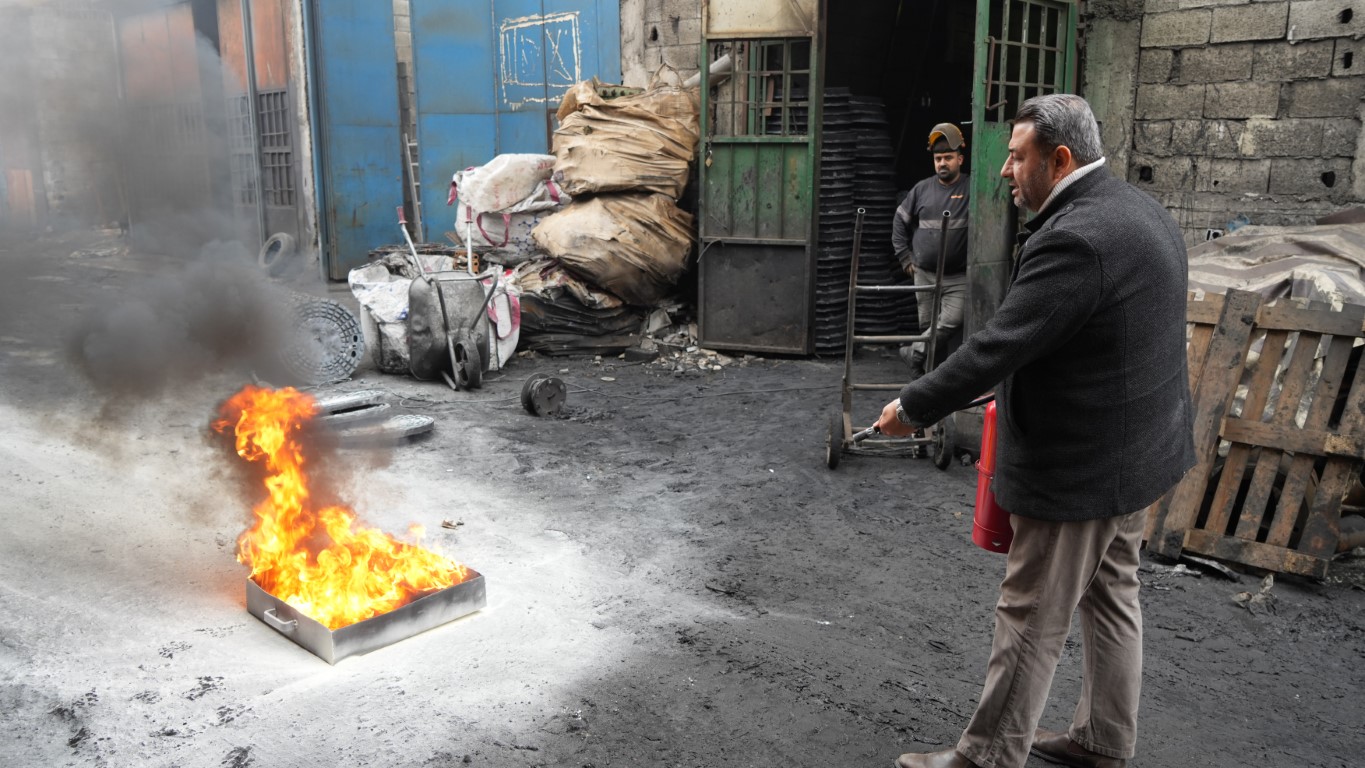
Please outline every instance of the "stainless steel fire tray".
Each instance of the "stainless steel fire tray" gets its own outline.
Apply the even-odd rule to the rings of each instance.
[[[461,583],[427,595],[399,609],[335,630],[331,630],[270,594],[248,577],[246,589],[247,607],[251,614],[295,643],[332,665],[348,656],[365,653],[394,643],[475,612],[486,606],[486,590],[483,576],[469,568],[467,579]]]

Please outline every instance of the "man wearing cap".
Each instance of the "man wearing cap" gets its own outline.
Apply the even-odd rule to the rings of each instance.
[[[966,288],[968,203],[969,176],[962,172],[965,144],[961,131],[950,122],[933,126],[929,136],[929,146],[936,174],[921,181],[905,196],[894,217],[892,239],[896,255],[906,273],[914,276],[915,285],[935,286],[942,238],[947,238],[942,275],[939,312],[934,344],[934,363],[941,361],[951,350],[949,346],[959,339],[962,331]],[[927,345],[922,341],[900,349],[900,355],[911,368],[911,381],[924,374],[926,366]],[[921,329],[927,329],[933,318],[932,293],[917,293],[918,322]],[[949,211],[952,215],[944,222],[943,211]]]
[[[994,387],[998,409],[997,464],[992,489],[1002,508],[1009,510],[1013,535],[996,606],[993,642],[979,703],[954,748],[927,754],[903,754],[895,763],[900,768],[1022,768],[1031,752],[1050,762],[1075,768],[1123,768],[1135,752],[1143,654],[1138,565],[1147,507],[1172,488],[1195,462],[1186,352],[1187,254],[1180,226],[1156,200],[1107,171],[1096,120],[1087,102],[1072,94],[1048,94],[1024,101],[1014,121],[1002,176],[1009,181],[1016,204],[1037,214],[1023,226],[1008,291],[993,317],[942,364],[905,387],[883,410],[876,426],[893,438],[936,422]],[[1083,667],[1080,696],[1068,727],[1057,731],[1037,729],[1075,614],[1079,615]]]

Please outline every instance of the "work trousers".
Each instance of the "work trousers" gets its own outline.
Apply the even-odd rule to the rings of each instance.
[[[1145,514],[1142,510],[1124,516],[1080,522],[1049,522],[1011,515],[1014,534],[997,605],[994,637],[983,693],[972,718],[957,745],[957,751],[982,768],[1021,768],[1025,764],[1074,615],[1079,608],[1083,657],[1081,696],[1069,729],[1070,737],[1083,747],[1107,756],[1126,759],[1134,755],[1142,666],[1142,636],[1137,569]]]
[[[948,347],[957,335],[962,332],[966,294],[966,273],[943,276],[935,344],[935,364],[941,362],[951,351]],[[931,292],[916,293],[918,320],[921,329],[927,330],[933,317],[933,301]],[[935,274],[928,269],[916,268],[913,277],[916,286],[935,285]],[[914,342],[913,347],[927,358],[928,352],[926,342]]]

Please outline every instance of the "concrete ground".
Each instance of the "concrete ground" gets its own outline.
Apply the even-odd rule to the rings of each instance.
[[[627,766],[712,767],[888,766],[899,752],[952,746],[980,693],[1003,559],[969,543],[975,472],[957,465],[942,473],[923,460],[851,456],[833,473],[824,467],[825,414],[838,403],[839,362],[798,359],[738,360],[718,372],[586,359],[520,358],[473,393],[376,373],[369,364],[330,392],[382,388],[397,409],[436,417],[432,435],[385,451],[338,450],[318,458],[318,479],[375,526],[400,534],[413,522],[427,526],[426,544],[475,568],[487,578],[489,607],[472,616],[330,667],[245,612],[245,569],[233,555],[259,490],[240,482],[238,461],[207,429],[216,405],[249,380],[240,367],[197,356],[172,333],[164,339],[132,321],[118,326],[118,308],[142,302],[159,328],[184,318],[156,314],[184,271],[183,260],[132,255],[69,236],[0,246],[0,755],[4,766]],[[1326,584],[1279,578],[1252,611],[1233,597],[1261,586],[1250,574],[1235,581],[1144,557],[1145,685],[1136,767],[1350,766],[1365,752],[1365,557],[1339,557]],[[569,385],[568,406],[560,418],[533,418],[517,403],[521,383],[534,371],[560,375]],[[1074,632],[1058,671],[1044,725],[1062,728],[1079,691],[1080,649]],[[124,379],[91,361],[102,356],[126,363],[136,356],[157,376]],[[858,363],[873,374],[900,376],[893,356],[869,352]],[[92,319],[107,330],[73,352],[68,339]],[[189,305],[242,300],[229,290]],[[878,402],[860,405],[860,421],[873,418]]]

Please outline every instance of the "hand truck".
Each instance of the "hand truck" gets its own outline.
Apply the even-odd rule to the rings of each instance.
[[[927,449],[937,469],[946,470],[953,458],[955,443],[954,421],[952,414],[926,430],[918,430],[911,437],[891,438],[867,429],[854,434],[852,427],[852,399],[854,391],[900,391],[904,385],[897,383],[863,383],[855,381],[853,374],[853,351],[855,343],[908,344],[918,342],[926,343],[926,373],[935,367],[935,338],[937,329],[950,211],[944,211],[935,281],[933,285],[912,285],[880,286],[858,284],[858,274],[862,229],[866,209],[859,207],[856,212],[851,263],[843,377],[841,382],[842,408],[830,412],[826,445],[826,464],[831,470],[836,469],[844,452],[881,456],[924,456]],[[904,293],[929,294],[932,302],[931,320],[927,329],[916,335],[854,335],[858,293]]]

